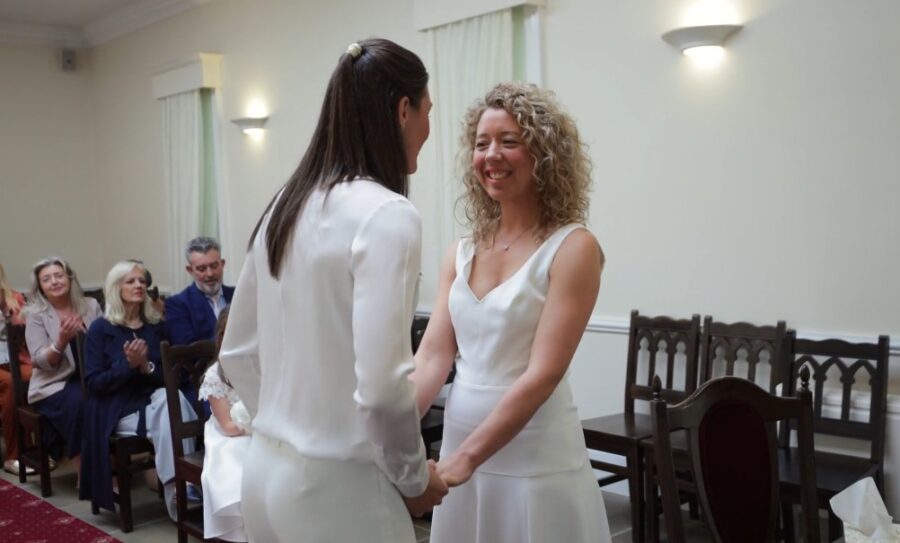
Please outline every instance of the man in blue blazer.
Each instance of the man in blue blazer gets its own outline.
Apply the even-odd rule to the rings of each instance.
[[[185,252],[187,262],[186,269],[193,279],[193,283],[182,291],[166,300],[166,324],[171,345],[186,345],[198,340],[215,339],[215,329],[218,315],[231,301],[234,288],[222,285],[222,278],[225,262],[221,257],[220,244],[212,237],[197,237],[188,243]]]

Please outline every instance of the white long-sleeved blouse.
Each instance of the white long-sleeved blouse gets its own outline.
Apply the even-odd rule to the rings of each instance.
[[[404,496],[416,496],[425,491],[429,476],[412,383],[406,378],[413,369],[409,330],[414,308],[414,293],[420,268],[421,222],[417,211],[407,199],[370,180],[357,180],[336,185],[329,193],[315,191],[301,212],[278,280],[269,273],[264,238],[266,219],[248,253],[235,292],[219,361],[252,415],[254,432],[287,443],[307,457],[375,462]]]

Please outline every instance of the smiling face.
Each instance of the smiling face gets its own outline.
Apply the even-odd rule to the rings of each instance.
[[[407,99],[405,105],[401,103],[400,111],[401,121],[401,129],[407,162],[407,174],[413,174],[417,169],[417,158],[422,147],[430,134],[430,114],[432,103],[427,89],[426,88],[417,108],[412,106]]]
[[[50,264],[41,269],[38,273],[38,280],[41,291],[48,300],[61,300],[69,297],[70,287],[70,279],[63,267],[57,264]]]
[[[481,185],[492,199],[499,202],[517,199],[537,199],[537,189],[533,175],[535,160],[529,153],[522,136],[522,130],[513,116],[503,109],[488,108],[482,115],[477,126],[472,162],[475,174]]]
[[[146,296],[146,280],[144,270],[137,266],[125,275],[120,284],[120,296],[123,303],[127,305],[132,304],[142,304]]]

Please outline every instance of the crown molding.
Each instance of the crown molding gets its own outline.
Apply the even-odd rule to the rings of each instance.
[[[20,44],[78,48],[86,48],[98,46],[194,8],[215,0],[144,0],[115,10],[81,27],[75,26],[32,24],[0,20],[0,42]]]
[[[214,0],[156,0],[150,1],[146,0],[115,11],[89,24],[84,27],[84,34],[89,46],[94,47],[106,43],[124,35],[132,33],[150,25],[212,1]]]
[[[0,21],[0,42],[18,44],[79,48],[87,47],[88,43],[82,30],[75,26],[47,25],[4,21]]]

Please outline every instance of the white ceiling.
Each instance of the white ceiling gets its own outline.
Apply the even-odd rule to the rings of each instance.
[[[0,0],[0,19],[7,22],[49,25],[83,27],[114,11],[140,3],[140,0]]]
[[[0,42],[40,44],[71,47],[89,47],[101,44],[212,0],[0,0]]]

